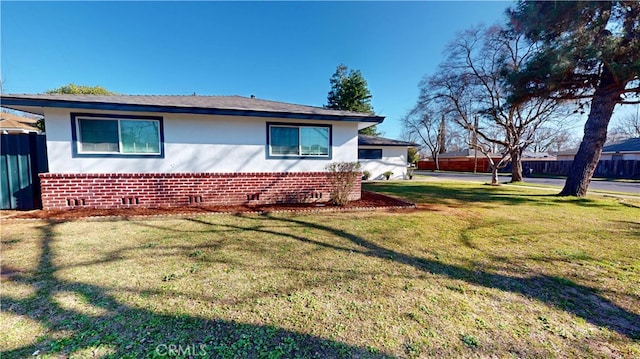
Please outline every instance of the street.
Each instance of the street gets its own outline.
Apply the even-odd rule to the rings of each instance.
[[[591,182],[588,190],[594,190],[610,192],[623,192],[640,196],[640,181],[625,182],[617,181],[611,181],[595,178]],[[475,174],[471,173],[447,172],[415,171],[415,175],[421,175],[445,179],[466,181],[483,182],[489,183],[491,180],[491,173],[479,173]],[[554,186],[560,189],[564,186],[565,179],[549,178],[542,178],[528,177],[523,180],[527,183]],[[499,180],[501,183],[508,182],[511,178],[510,174],[499,174]]]

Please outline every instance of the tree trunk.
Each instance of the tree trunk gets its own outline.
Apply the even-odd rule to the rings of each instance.
[[[512,175],[511,182],[522,182],[523,180],[522,159],[521,155],[520,148],[516,147],[516,148],[510,151],[511,162],[512,166]]]
[[[439,165],[439,155],[438,151],[433,151],[433,157],[432,155],[434,162],[434,171],[438,170],[438,171],[440,170]]]
[[[492,165],[491,170],[492,168],[492,178],[491,185],[496,186],[500,185],[499,184],[498,177],[498,169],[497,165]]]
[[[605,71],[602,77],[601,84],[595,92],[591,104],[591,109],[584,130],[584,136],[578,151],[575,156],[570,169],[564,188],[559,194],[562,196],[575,196],[582,197],[586,196],[589,185],[594,172],[598,164],[607,135],[607,129],[615,106],[619,100],[624,87],[620,88],[609,71]]]

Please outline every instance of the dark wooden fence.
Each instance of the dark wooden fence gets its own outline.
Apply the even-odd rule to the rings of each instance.
[[[46,139],[44,135],[32,134],[1,134],[0,139],[0,209],[32,209],[41,208],[40,186],[38,174],[47,171]]]
[[[640,179],[640,161],[636,160],[600,160],[594,173],[594,177],[605,178],[634,179]],[[569,172],[572,161],[523,161],[523,167],[528,167],[532,169],[534,174],[540,174],[559,175],[566,176]]]

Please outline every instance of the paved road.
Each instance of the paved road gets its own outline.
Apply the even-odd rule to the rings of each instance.
[[[595,179],[591,181],[589,189],[594,190],[616,192],[623,192],[640,196],[640,181],[630,182],[618,182]],[[414,174],[423,175],[445,179],[468,181],[483,182],[487,183],[491,181],[491,173],[485,173],[472,174],[468,173],[444,172],[417,171]],[[533,184],[541,184],[555,186],[562,188],[565,182],[565,179],[545,178],[525,178],[525,182]],[[511,179],[510,175],[501,175],[499,177],[499,182],[507,182]]]

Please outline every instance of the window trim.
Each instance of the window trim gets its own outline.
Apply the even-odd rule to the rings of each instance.
[[[74,112],[70,114],[71,120],[72,144],[72,157],[99,158],[164,158],[164,134],[163,117],[159,116],[127,115],[129,114],[108,114],[86,113],[76,113]],[[79,136],[79,119],[129,120],[151,120],[158,121],[158,125],[160,153],[125,153],[121,152],[117,153],[103,152],[84,152],[80,151]],[[119,142],[121,140],[120,133],[118,133]],[[120,128],[120,123],[118,120],[118,128]]]
[[[331,124],[307,124],[299,123],[277,122],[266,122],[266,159],[297,159],[320,160],[332,160],[332,145],[333,133]],[[271,126],[280,127],[299,128],[307,127],[328,128],[328,155],[293,155],[289,154],[285,155],[271,154]],[[300,149],[301,143],[299,143],[299,153]]]
[[[381,160],[383,157],[383,149],[379,148],[359,148],[358,151],[358,160]],[[380,156],[375,158],[369,157],[360,157],[360,151],[379,151],[380,155]]]

